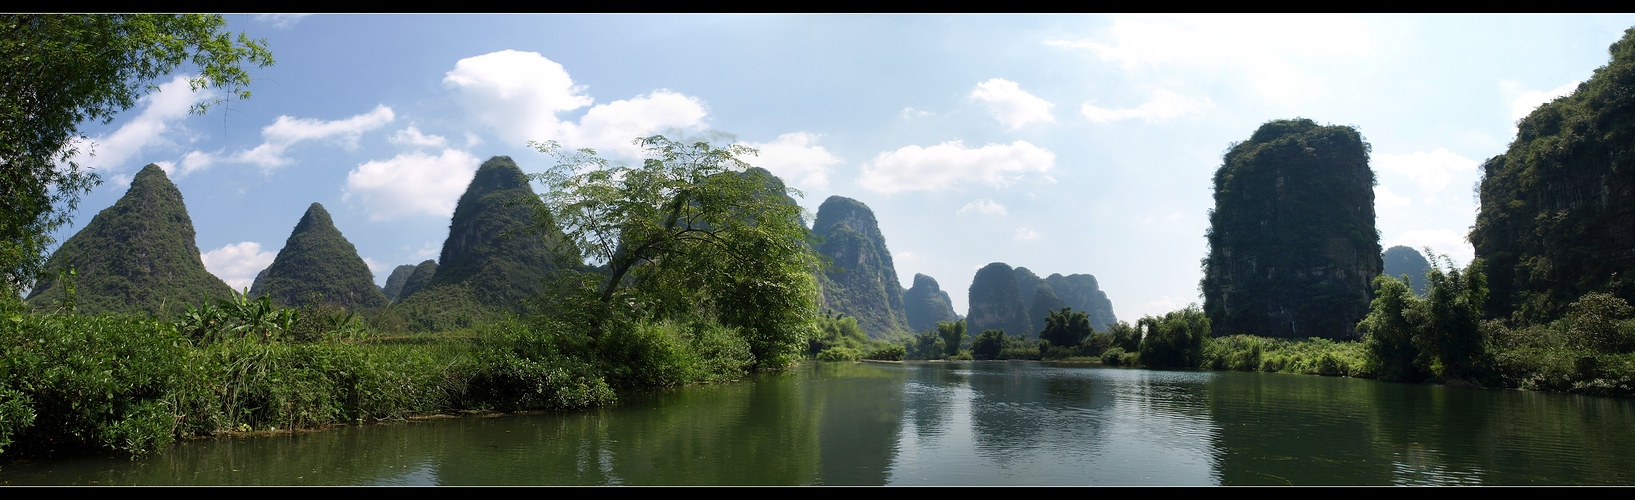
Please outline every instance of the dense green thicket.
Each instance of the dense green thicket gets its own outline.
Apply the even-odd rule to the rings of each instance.
[[[892,258],[872,211],[860,201],[832,195],[819,207],[811,233],[822,241],[816,248],[817,252],[828,259],[831,265],[823,273],[819,281],[824,306],[857,318],[859,325],[872,338],[882,338],[911,331],[905,310],[903,293]]]
[[[85,313],[113,312],[163,314],[180,311],[184,304],[202,301],[208,297],[225,298],[231,295],[231,288],[205,269],[195,242],[195,233],[180,192],[159,167],[150,164],[135,175],[128,191],[112,206],[99,213],[82,229],[63,244],[44,264],[50,272],[74,271],[75,302],[78,311]],[[29,294],[29,302],[35,309],[50,308],[65,298],[65,283],[53,276],[39,280]]]
[[[250,296],[269,296],[275,303],[292,307],[323,303],[353,310],[379,309],[389,305],[388,299],[374,283],[374,277],[354,247],[334,225],[329,213],[318,203],[312,203],[303,215],[273,262],[251,287]]]
[[[1635,139],[1635,31],[1634,27],[1608,49],[1612,59],[1572,93],[1540,106],[1517,124],[1518,134],[1506,152],[1483,163],[1480,187],[1480,209],[1469,237],[1478,256],[1487,262],[1492,289],[1485,306],[1487,315],[1528,324],[1545,323],[1561,317],[1570,303],[1589,292],[1606,292],[1628,301],[1635,300],[1635,289],[1629,278],[1635,271],[1635,148],[1629,147]]]
[[[1219,335],[1245,334],[1300,338],[1311,337],[1354,338],[1356,324],[1368,312],[1371,280],[1380,273],[1382,261],[1373,205],[1375,176],[1368,164],[1369,147],[1353,127],[1321,126],[1308,119],[1270,121],[1260,127],[1249,140],[1232,145],[1214,179],[1214,202],[1207,237],[1211,251],[1203,263],[1204,310]]]

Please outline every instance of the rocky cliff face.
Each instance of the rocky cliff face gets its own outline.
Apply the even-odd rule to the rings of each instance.
[[[196,244],[195,233],[180,192],[158,166],[149,164],[136,174],[127,192],[112,206],[102,211],[51,255],[45,264],[45,273],[30,292],[28,302],[32,307],[47,308],[63,297],[63,287],[55,275],[58,271],[73,268],[78,276],[75,282],[76,311],[82,313],[121,312],[158,314],[163,304],[172,312],[184,312],[186,305],[198,305],[208,297],[227,298],[233,292],[224,282],[206,270]]]
[[[1338,126],[1320,126],[1308,119],[1270,121],[1258,129],[1248,141],[1233,145],[1214,177],[1215,206],[1210,215],[1209,246],[1202,286],[1214,335],[1249,334],[1280,337],[1356,338],[1355,324],[1368,312],[1372,280],[1383,269],[1373,206],[1374,174],[1368,164],[1368,146],[1354,128]]]
[[[945,291],[941,290],[936,280],[924,274],[916,274],[912,287],[903,292],[903,300],[908,326],[913,332],[921,332],[936,328],[937,323],[957,321],[958,317],[951,305],[951,298]]]
[[[860,201],[832,195],[819,208],[811,231],[823,241],[816,249],[818,253],[830,259],[833,265],[819,278],[822,306],[857,318],[860,327],[873,339],[899,332],[910,332],[903,301],[903,292],[891,257],[872,211]]]
[[[1489,279],[1488,315],[1526,321],[1547,321],[1560,316],[1567,305],[1585,293],[1603,290],[1635,303],[1635,202],[1635,114],[1635,31],[1634,27],[1609,48],[1611,60],[1571,94],[1540,106],[1518,124],[1518,135],[1505,154],[1485,161],[1480,189],[1480,208],[1470,239]]]
[[[1037,338],[1037,329],[1033,325],[1014,270],[1005,263],[994,262],[978,270],[969,289],[969,307],[967,315],[967,331],[974,335],[990,329],[1003,329],[1006,334],[1014,337],[1025,338]]]
[[[1399,278],[1404,275],[1408,275],[1410,285],[1416,294],[1423,296],[1426,292],[1426,274],[1429,270],[1430,264],[1424,256],[1417,250],[1404,246],[1395,246],[1386,250],[1382,256],[1384,275]]]
[[[1030,317],[1034,326],[1042,329],[1049,311],[1055,311],[1067,306],[1074,311],[1086,312],[1093,328],[1104,332],[1107,326],[1117,321],[1110,301],[1099,286],[1094,276],[1087,274],[1076,274],[1065,276],[1058,273],[1042,279],[1026,267],[1016,267],[1015,271],[1018,287],[1022,292],[1026,309],[1030,312]],[[1043,306],[1037,304],[1035,297],[1051,296],[1057,299]],[[1041,285],[1049,288],[1048,292],[1036,291]]]
[[[390,301],[398,300],[404,284],[413,273],[417,266],[410,264],[404,264],[396,267],[386,280],[386,284],[382,287],[382,291]]]
[[[435,273],[422,289],[412,290],[407,282],[400,304],[413,323],[432,329],[442,328],[449,322],[417,316],[442,314],[450,309],[435,304],[454,304],[499,310],[523,311],[527,307],[524,301],[540,293],[546,276],[560,265],[580,265],[576,258],[565,259],[564,238],[558,230],[541,235],[543,222],[534,220],[541,202],[520,169],[508,156],[495,156],[481,165],[457,204],[440,257],[435,264]],[[415,282],[418,271],[408,282]]]
[[[252,296],[270,296],[273,302],[291,307],[327,303],[350,309],[369,309],[385,307],[389,302],[379,288],[375,286],[373,275],[354,247],[334,225],[329,213],[319,203],[313,203],[303,215],[274,261],[257,282]]]
[[[1064,276],[1058,273],[1051,275],[1044,280],[1064,303],[1073,310],[1086,312],[1093,328],[1099,331],[1107,331],[1107,327],[1118,321],[1110,301],[1105,292],[1099,289],[1099,285],[1095,277],[1089,274],[1075,274]]]

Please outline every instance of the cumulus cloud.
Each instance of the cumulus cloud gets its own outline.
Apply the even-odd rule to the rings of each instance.
[[[448,217],[452,214],[459,197],[465,190],[480,163],[478,158],[464,151],[446,148],[440,155],[432,156],[419,151],[400,154],[391,159],[365,162],[349,172],[342,200],[359,200],[369,211],[371,220],[386,220],[416,214]]]
[[[338,120],[323,120],[308,118],[297,118],[281,115],[271,124],[262,129],[264,143],[252,149],[240,152],[234,157],[236,161],[255,164],[265,169],[270,169],[286,165],[293,161],[284,154],[291,146],[304,141],[331,139],[348,149],[355,149],[362,133],[381,127],[394,120],[395,115],[391,108],[384,105],[379,105],[370,112]]]
[[[1409,206],[1411,203],[1411,198],[1395,194],[1384,185],[1380,185],[1375,187],[1376,208],[1382,210],[1403,206]]]
[[[824,188],[829,184],[828,175],[831,171],[830,166],[844,162],[823,147],[815,145],[821,135],[804,132],[794,132],[779,135],[774,141],[762,143],[746,142],[741,144],[758,150],[758,155],[748,160],[752,164],[762,167],[783,179],[789,180],[792,184],[810,188]]]
[[[593,148],[633,157],[642,153],[632,140],[672,129],[689,130],[702,129],[706,112],[700,99],[663,89],[629,99],[593,106],[594,99],[585,93],[586,87],[576,84],[562,66],[536,52],[505,50],[459,60],[442,82],[454,90],[467,110],[507,141],[516,142],[555,140],[570,148]],[[557,114],[580,109],[592,106],[577,122],[561,120]]]
[[[276,252],[263,250],[258,242],[241,242],[234,244],[230,244],[201,254],[201,258],[207,270],[225,282],[235,290],[242,290],[252,285],[257,274],[269,266],[276,257]]]
[[[928,147],[912,145],[879,154],[872,161],[862,165],[862,175],[857,181],[866,188],[883,193],[921,190],[932,191],[946,189],[962,183],[980,182],[1000,187],[1004,187],[1030,173],[1043,173],[1054,167],[1055,154],[1025,141],[1016,141],[1010,144],[990,144],[977,148],[967,148],[962,141],[955,140]]]
[[[1156,91],[1151,99],[1135,108],[1113,109],[1101,108],[1085,102],[1080,110],[1083,115],[1094,122],[1103,123],[1128,119],[1141,119],[1150,123],[1160,122],[1183,115],[1200,114],[1203,110],[1214,106],[1213,102],[1207,99],[1200,101],[1187,98],[1171,91],[1161,89]]]
[[[1089,51],[1101,60],[1117,64],[1127,72],[1147,74],[1165,80],[1201,75],[1235,75],[1263,98],[1285,104],[1295,104],[1324,97],[1323,82],[1303,70],[1302,66],[1310,64],[1337,64],[1373,50],[1375,38],[1366,20],[1342,16],[1290,15],[1223,16],[1213,14],[1186,16],[1132,16],[1118,19],[1096,39],[1070,40],[1045,40],[1046,45]]]
[[[389,142],[400,145],[409,146],[438,147],[436,148],[446,147],[448,142],[445,137],[438,135],[427,135],[422,133],[418,128],[411,124],[406,128],[398,131],[388,138]]]
[[[105,171],[117,170],[126,167],[125,163],[148,146],[175,144],[166,134],[176,131],[175,123],[185,118],[193,105],[217,94],[211,89],[202,89],[196,92],[189,89],[187,75],[182,75],[160,85],[157,91],[142,97],[139,102],[144,104],[141,112],[133,119],[107,135],[91,138],[88,142],[76,140],[77,153],[73,160],[83,167]]]
[[[1015,232],[1014,239],[1018,241],[1025,241],[1037,239],[1041,234],[1028,228],[1017,228]]]
[[[993,78],[978,84],[976,89],[971,92],[970,97],[984,102],[997,120],[1014,130],[1033,122],[1054,122],[1054,117],[1050,110],[1055,105],[1020,89],[1017,83],[1001,78]]]
[[[1434,151],[1428,152],[1419,151],[1403,154],[1378,153],[1373,155],[1373,164],[1379,171],[1406,176],[1414,181],[1421,189],[1432,192],[1442,191],[1455,175],[1464,176],[1474,175],[1479,166],[1477,161],[1451,152],[1443,148],[1439,148]]]
[[[900,112],[900,116],[905,120],[917,118],[921,118],[933,115],[934,113],[922,110],[917,110],[910,106],[907,106]]]
[[[1007,213],[1006,208],[1002,205],[995,202],[991,199],[984,200],[978,199],[966,204],[955,213],[958,215],[962,215],[966,213],[973,212],[984,214],[998,214],[1003,215]]]

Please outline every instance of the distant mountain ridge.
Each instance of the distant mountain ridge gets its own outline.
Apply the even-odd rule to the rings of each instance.
[[[252,286],[251,295],[255,297],[268,296],[276,303],[291,307],[298,307],[325,303],[351,309],[376,309],[385,307],[390,302],[375,284],[373,275],[354,247],[334,225],[329,214],[320,203],[312,203],[303,215],[274,261]]]

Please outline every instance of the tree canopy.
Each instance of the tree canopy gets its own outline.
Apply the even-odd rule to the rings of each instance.
[[[239,34],[235,39],[222,30],[226,22],[220,15],[60,15],[14,14],[0,16],[0,89],[0,219],[0,286],[16,291],[31,285],[42,268],[45,249],[52,243],[51,232],[69,221],[81,195],[99,183],[99,177],[74,163],[81,124],[95,119],[108,124],[116,114],[133,106],[140,97],[158,88],[150,82],[190,63],[200,72],[189,81],[194,90],[211,87],[227,89],[227,96],[193,106],[197,114],[228,98],[249,98],[247,63],[267,67],[274,62],[264,43]]]
[[[592,311],[588,323],[591,336],[600,335],[600,325],[616,317],[645,320],[708,319],[736,329],[747,338],[759,367],[780,367],[790,361],[810,335],[816,312],[817,292],[813,274],[818,262],[808,243],[799,206],[788,201],[794,192],[763,170],[753,168],[742,159],[756,152],[737,145],[718,148],[706,142],[683,143],[658,135],[637,140],[647,154],[640,167],[614,165],[589,149],[565,151],[555,142],[533,143],[540,151],[557,157],[557,165],[532,177],[548,187],[541,196],[548,219],[588,261],[601,264],[606,273],[581,273],[579,301],[551,309]]]

